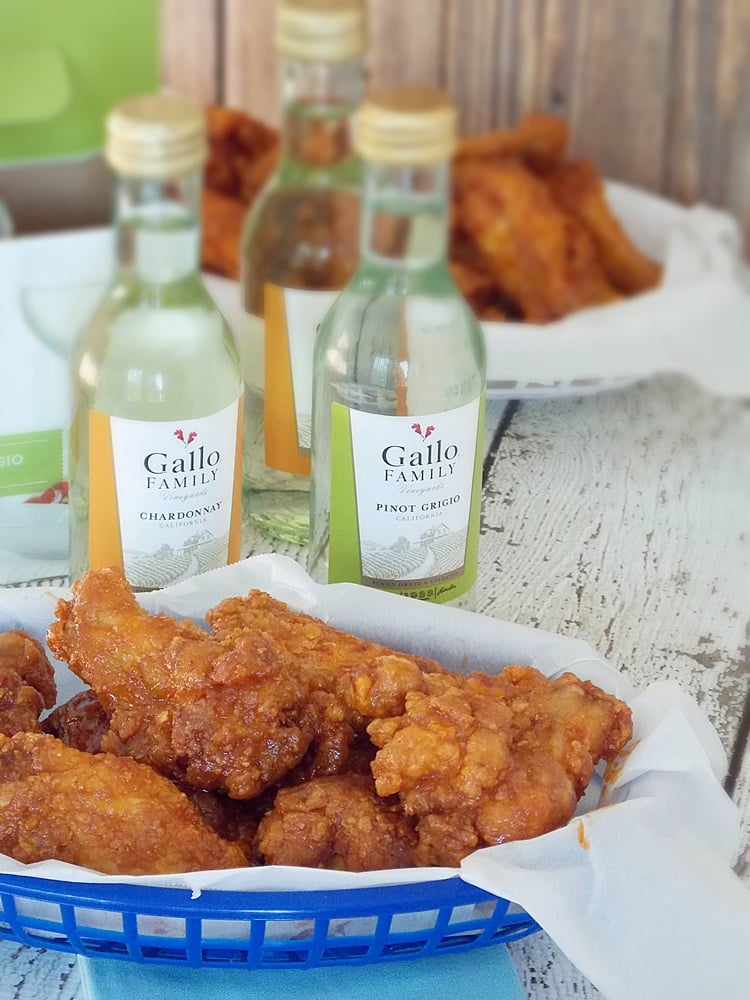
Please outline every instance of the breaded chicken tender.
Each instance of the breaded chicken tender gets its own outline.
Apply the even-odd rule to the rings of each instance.
[[[246,597],[228,598],[206,613],[206,618],[215,637],[229,640],[248,634],[262,634],[270,636],[294,657],[314,688],[338,695],[348,706],[354,722],[401,712],[407,691],[421,689],[424,673],[442,672],[444,668],[437,662],[424,657],[407,655],[335,628],[312,616],[296,611],[262,591],[253,589]]]
[[[569,673],[551,681],[534,668],[513,665],[494,676],[479,674],[428,677],[429,691],[409,694],[402,717],[372,721],[367,731],[379,749],[371,767],[379,796],[398,795],[406,814],[416,818],[419,841],[414,855],[420,865],[457,865],[464,856],[477,848],[537,836],[568,822],[600,759],[612,760],[632,737],[631,711],[623,702]]]
[[[413,824],[399,809],[397,802],[379,797],[369,775],[339,775],[317,778],[297,786],[279,790],[273,807],[260,822],[258,834],[258,850],[267,864],[279,864],[352,871],[365,871],[409,867],[414,864],[414,848],[417,840]]]
[[[56,699],[56,686],[53,668],[41,643],[19,629],[0,634],[0,734],[9,736],[19,732],[40,732],[39,718],[44,709],[53,707]]]
[[[310,722],[314,730],[313,752],[305,763],[302,774],[307,778],[348,771],[349,749],[356,735],[363,732],[370,718],[401,713],[407,692],[422,688],[425,672],[443,670],[439,663],[422,657],[409,656],[334,628],[311,616],[293,610],[264,592],[255,589],[246,596],[226,599],[205,614],[214,636],[221,641],[230,642],[256,635],[269,637],[290,655],[311,691],[308,705]]]
[[[150,615],[138,604],[120,569],[91,570],[72,586],[72,599],[58,602],[55,623],[49,627],[47,641],[53,652],[93,689],[109,717],[110,727],[102,740],[102,749],[129,755],[152,766],[166,776],[201,789],[220,790],[236,798],[249,798],[259,794],[302,760],[314,735],[308,704],[308,685],[292,657],[266,634],[243,635],[230,644],[223,643],[190,621],[176,621],[165,615]]]
[[[66,746],[50,735],[38,733],[19,733],[12,737],[0,736],[0,851],[26,864],[53,858],[111,874],[159,874],[246,866],[245,857],[240,848],[221,839],[203,823],[199,812],[170,782],[142,763],[106,754],[90,755]]]

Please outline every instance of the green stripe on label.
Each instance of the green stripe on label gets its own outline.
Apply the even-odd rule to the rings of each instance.
[[[328,582],[362,582],[361,557],[357,510],[357,502],[349,410],[343,404],[331,403],[331,476],[329,565]]]
[[[63,458],[63,430],[54,429],[0,437],[0,497],[39,492],[62,480],[64,475]]]

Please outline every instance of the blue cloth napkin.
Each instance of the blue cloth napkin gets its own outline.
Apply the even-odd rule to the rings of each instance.
[[[192,969],[163,965],[146,965],[120,960],[78,958],[85,1000],[133,1000],[137,998],[157,998],[161,1000],[183,1000],[194,997],[204,1000],[251,1000],[256,997],[268,1000],[335,998],[349,1000],[450,1000],[481,997],[487,1000],[526,1000],[505,946],[496,945],[458,954],[357,966],[301,970]]]

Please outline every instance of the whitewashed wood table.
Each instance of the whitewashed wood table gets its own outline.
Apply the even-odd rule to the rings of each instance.
[[[740,877],[750,882],[750,564],[750,401],[719,399],[678,378],[661,378],[616,391],[578,398],[491,402],[488,411],[479,612],[586,639],[641,688],[657,678],[674,678],[703,705],[730,756],[726,787],[739,805],[744,818],[742,847],[735,865]],[[0,941],[0,1000],[82,1000],[82,991],[74,959],[64,954],[32,949]],[[529,1000],[602,997],[542,932],[509,946],[522,984]],[[248,530],[247,555],[277,550],[303,561],[302,550],[275,545]]]

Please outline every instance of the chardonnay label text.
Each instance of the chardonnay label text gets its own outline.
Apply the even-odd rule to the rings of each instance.
[[[226,564],[238,558],[239,532],[239,500],[237,484],[239,399],[216,414],[182,421],[142,421],[111,416],[93,410],[90,414],[91,515],[90,520],[90,565],[122,564],[131,586],[152,588]]]

